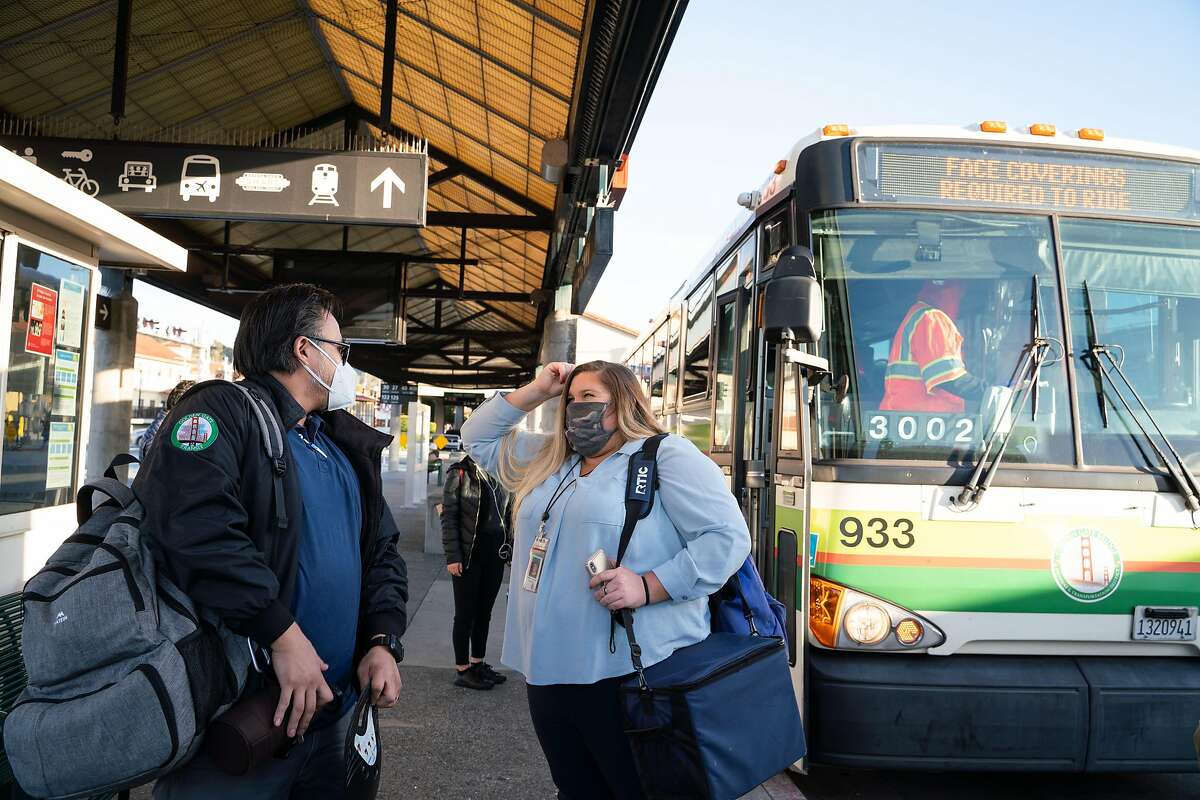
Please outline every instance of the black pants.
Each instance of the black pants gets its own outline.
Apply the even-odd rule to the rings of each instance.
[[[591,684],[528,685],[527,690],[531,718],[561,800],[641,800],[643,796],[631,749],[623,729],[616,690],[622,678],[611,678]]]
[[[452,635],[456,665],[468,665],[468,654],[482,660],[485,655],[492,610],[502,582],[505,566],[498,553],[499,543],[477,542],[468,567],[461,576],[452,578],[455,607]]]

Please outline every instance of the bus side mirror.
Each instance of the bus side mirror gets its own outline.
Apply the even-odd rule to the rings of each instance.
[[[812,252],[807,247],[791,246],[782,252],[765,287],[763,318],[767,336],[779,337],[785,329],[790,329],[794,335],[796,343],[814,343],[818,341],[823,327],[823,293],[816,276]]]

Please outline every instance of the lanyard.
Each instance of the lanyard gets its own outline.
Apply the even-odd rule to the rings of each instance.
[[[552,495],[551,499],[541,516],[540,533],[544,534],[545,525],[549,518],[551,510],[557,502],[577,481],[577,476],[572,478],[570,482],[563,485],[567,478],[572,476],[582,459],[581,457],[572,466],[566,475],[563,476]]]

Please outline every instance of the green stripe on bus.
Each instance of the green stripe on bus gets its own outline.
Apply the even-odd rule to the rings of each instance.
[[[1071,599],[1059,588],[1048,570],[1009,570],[877,567],[819,563],[812,573],[898,604],[910,610],[1035,613],[1130,614],[1135,605],[1200,605],[1200,583],[1194,573],[1125,572],[1118,589],[1106,599],[1092,603],[1083,603]]]

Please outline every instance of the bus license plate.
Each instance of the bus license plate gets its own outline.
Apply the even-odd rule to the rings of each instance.
[[[1133,618],[1132,639],[1137,640],[1162,641],[1195,641],[1197,628],[1197,607],[1169,607],[1137,606],[1134,610]]]

